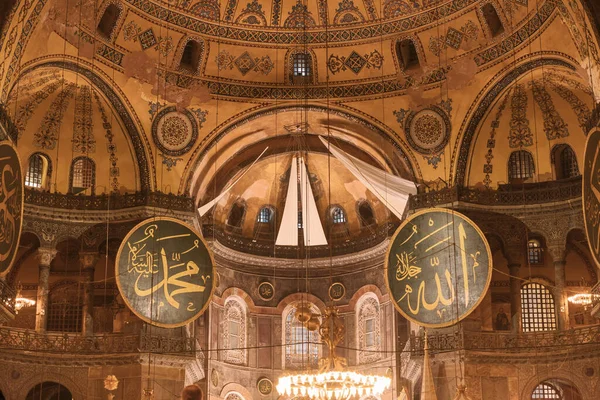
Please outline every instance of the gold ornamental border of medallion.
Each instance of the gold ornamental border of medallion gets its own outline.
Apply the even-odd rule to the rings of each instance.
[[[586,139],[584,154],[584,159],[582,175],[582,208],[585,232],[588,240],[589,249],[595,261],[596,265],[600,267],[600,182],[597,188],[593,189],[593,179],[595,175],[597,181],[600,181],[600,133],[600,128],[596,128],[593,132],[589,133]],[[594,244],[599,245],[594,249]],[[596,174],[593,173],[596,169]],[[596,229],[592,230],[593,226]]]
[[[473,312],[483,300],[489,288],[493,271],[491,250],[483,233],[475,223],[463,214],[453,210],[442,208],[430,208],[416,212],[403,221],[390,240],[384,263],[385,282],[395,308],[402,316],[419,325],[428,328],[442,328],[457,324]],[[452,225],[452,235],[435,243],[429,242],[429,247],[425,251],[419,250],[418,245],[440,233],[449,233],[443,229]],[[393,269],[396,280],[405,284],[405,292],[397,293],[390,284],[390,269]],[[414,292],[408,282],[412,279],[418,282],[416,313],[411,304],[410,295]],[[469,262],[471,262],[476,298],[472,299],[470,295]],[[419,235],[418,229],[424,221],[431,230],[424,237],[418,236],[413,239],[413,235]],[[485,267],[486,279],[477,280],[476,273],[484,271],[475,269],[481,266]],[[395,244],[400,233],[411,233],[400,245]],[[424,254],[444,243],[457,245],[437,248],[435,254]],[[445,267],[444,284],[435,270]],[[427,318],[417,318],[422,304]],[[390,266],[390,256],[396,256],[396,266]],[[451,240],[457,229],[459,234],[459,240],[455,241]],[[405,308],[398,304],[408,296]],[[434,303],[428,303],[433,297],[432,292],[437,292]],[[408,252],[402,246],[407,244],[413,251]],[[428,260],[419,267],[417,261],[425,260],[426,256]],[[462,308],[459,304],[462,295],[465,304]],[[440,322],[430,321],[438,314]],[[435,222],[448,222],[440,227]],[[476,237],[467,237],[468,233],[474,233]],[[462,286],[457,283],[466,275],[467,279],[462,279]],[[448,265],[443,264],[443,260],[449,260]],[[426,287],[438,289],[426,291]],[[446,285],[447,290],[442,290],[442,285]],[[447,308],[439,308],[440,303]],[[455,311],[456,315],[449,317]],[[459,262],[462,268],[458,269]],[[482,266],[481,262],[488,264]],[[454,307],[448,311],[449,306]],[[454,277],[450,272],[451,267]],[[433,217],[437,214],[438,218]],[[441,217],[446,216],[445,220]]]
[[[214,257],[205,240],[192,226],[178,219],[169,217],[151,217],[139,223],[131,229],[123,240],[117,254],[115,265],[115,277],[119,292],[127,305],[133,313],[147,323],[160,327],[167,328],[181,327],[193,321],[203,314],[209,306],[215,290],[215,264]],[[139,297],[151,297],[150,301],[151,305],[154,301],[151,295],[162,291],[166,301],[157,302],[158,318],[153,319],[152,309],[149,317],[139,310],[137,305],[132,302],[124,289],[127,282],[123,282],[121,267],[121,258],[125,250],[129,252],[128,257],[137,258],[137,254],[142,251],[143,245],[139,249],[134,246],[147,240],[151,243],[187,236],[192,239],[192,246],[187,250],[179,252],[173,250],[174,245],[170,246],[169,257],[163,247],[160,252],[160,257],[155,257],[153,253],[147,252],[139,258],[147,257],[139,264],[130,266],[128,261],[126,268],[126,273],[135,272],[139,274],[134,283],[134,290]],[[188,305],[185,309],[189,314],[174,323],[165,323],[160,321],[160,307],[171,305],[174,311],[179,311],[179,315],[184,314],[179,307],[174,305],[179,303],[173,296],[192,293],[204,293],[207,281],[210,281],[210,291],[207,297],[203,296],[204,303],[200,309],[190,310],[190,296],[184,298]],[[197,278],[203,280],[204,286],[191,282],[184,280],[198,274],[201,270],[194,261],[181,262],[181,254],[191,253],[195,250],[206,253],[202,255],[208,258],[211,267],[202,266],[202,270],[209,270],[211,275],[202,275]],[[189,234],[181,233],[165,237],[154,238],[154,242],[147,239],[154,236],[161,226],[167,230],[168,223],[176,224],[183,231],[188,230]],[[145,274],[145,279],[161,271],[158,266],[162,262],[163,278],[149,289],[139,289],[138,282]],[[136,235],[146,235],[146,237],[135,242],[133,249],[129,242]],[[168,271],[185,265],[185,270],[171,275]],[[175,240],[177,246],[187,243],[183,240]],[[179,288],[169,292],[169,285],[175,286]],[[169,260],[180,263],[175,265],[168,265]],[[158,258],[158,264],[154,265],[154,258]],[[154,230],[150,232],[149,228],[154,226]],[[140,272],[138,268],[147,268]],[[142,295],[138,295],[138,291],[143,291]],[[129,278],[130,285],[134,280]],[[154,283],[153,278],[150,283]]]
[[[18,228],[12,233],[13,241],[9,246],[9,250],[4,254],[0,254],[0,278],[5,277],[10,271],[18,252],[18,248],[23,225],[24,195],[24,176],[22,176],[22,163],[16,148],[8,139],[0,143],[0,163],[4,162],[7,158],[2,156],[8,150],[8,157],[13,157],[12,162],[16,161],[17,165],[13,166],[17,171],[14,182],[18,182],[20,186],[18,189],[17,200],[21,203],[16,207],[19,209],[18,222]],[[8,196],[7,190],[10,186],[4,182],[4,167],[2,167],[0,178],[2,183],[1,188],[3,195],[8,197],[4,199],[2,206],[5,211],[3,226],[3,237],[7,237],[6,230],[6,218],[9,213],[7,208],[6,203],[12,196]]]

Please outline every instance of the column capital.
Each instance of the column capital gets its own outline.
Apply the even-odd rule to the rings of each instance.
[[[81,264],[83,269],[90,269],[94,268],[99,258],[99,255],[97,251],[93,251],[95,252],[80,252],[79,255],[79,260]]]
[[[565,246],[562,244],[547,244],[547,249],[552,258],[553,262],[555,263],[560,262],[564,263],[566,260],[566,254],[567,252]]]
[[[39,262],[40,267],[50,267],[50,265],[52,261],[55,257],[58,251],[53,248],[49,248],[41,247],[37,249],[37,251],[36,256]]]

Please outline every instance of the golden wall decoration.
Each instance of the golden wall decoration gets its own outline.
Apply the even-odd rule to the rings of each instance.
[[[585,149],[582,180],[582,185],[583,217],[590,250],[597,265],[600,266],[600,130],[596,130],[588,135]]]
[[[24,201],[23,186],[24,185],[20,160],[15,148],[11,143],[7,141],[0,144],[0,277],[5,276],[10,270],[17,252],[21,233]]]

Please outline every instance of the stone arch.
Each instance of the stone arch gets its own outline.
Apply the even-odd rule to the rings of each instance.
[[[593,387],[589,387],[585,380],[580,375],[572,373],[574,371],[565,371],[563,368],[550,371],[539,371],[533,376],[526,381],[521,390],[521,398],[525,400],[529,400],[534,389],[541,383],[550,380],[558,380],[563,381],[575,387],[583,397],[583,400],[591,400],[595,398],[594,396]]]
[[[480,123],[497,99],[509,85],[530,71],[545,66],[553,66],[562,67],[572,71],[576,70],[574,60],[565,55],[564,57],[558,56],[554,54],[550,57],[539,57],[544,54],[536,53],[519,59],[515,67],[511,66],[507,67],[500,72],[492,79],[488,83],[478,95],[472,104],[469,111],[465,117],[455,142],[454,150],[452,156],[452,168],[454,172],[454,185],[461,186],[465,185],[467,171],[469,167],[468,162],[472,145]],[[537,57],[532,60],[525,60],[529,57]]]
[[[30,391],[39,384],[45,382],[55,382],[67,388],[73,396],[73,400],[85,400],[87,388],[79,384],[87,385],[87,380],[76,380],[75,376],[72,378],[60,373],[58,369],[54,370],[49,368],[44,368],[40,375],[36,374],[21,384],[21,388],[16,398],[25,399]]]
[[[150,145],[139,120],[133,108],[120,88],[110,77],[87,61],[68,56],[60,59],[35,59],[24,65],[19,78],[37,69],[51,67],[72,71],[84,77],[96,87],[108,101],[123,123],[124,131],[127,135],[139,168],[136,175],[142,191],[151,191],[156,185],[152,152]],[[15,87],[19,79],[15,79],[11,89]]]
[[[422,176],[418,161],[405,141],[396,131],[360,111],[347,108],[326,107],[317,103],[304,106],[281,105],[266,107],[258,106],[246,112],[241,113],[224,122],[205,137],[192,153],[183,171],[179,193],[194,194],[202,184],[200,177],[208,174],[202,174],[205,164],[211,162],[211,150],[215,149],[217,144],[229,134],[244,124],[265,117],[281,113],[302,110],[317,114],[333,115],[347,120],[347,124],[354,123],[365,129],[370,131],[391,146],[392,151],[395,152],[402,168],[416,181],[421,180]],[[383,155],[386,163],[385,167],[397,173],[399,167],[385,154],[378,149],[378,156]],[[264,135],[254,141],[256,142],[265,140]],[[338,134],[337,139],[348,140]],[[219,145],[219,152],[223,151],[223,147]],[[365,152],[372,157],[371,152]],[[248,138],[254,133],[250,132]],[[369,150],[374,152],[375,148]],[[208,177],[207,181],[213,178]]]

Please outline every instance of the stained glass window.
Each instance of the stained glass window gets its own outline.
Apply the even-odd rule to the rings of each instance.
[[[554,298],[551,293],[544,285],[537,283],[529,283],[522,286],[521,293],[522,315],[522,326],[523,332],[553,331],[557,329]]]

